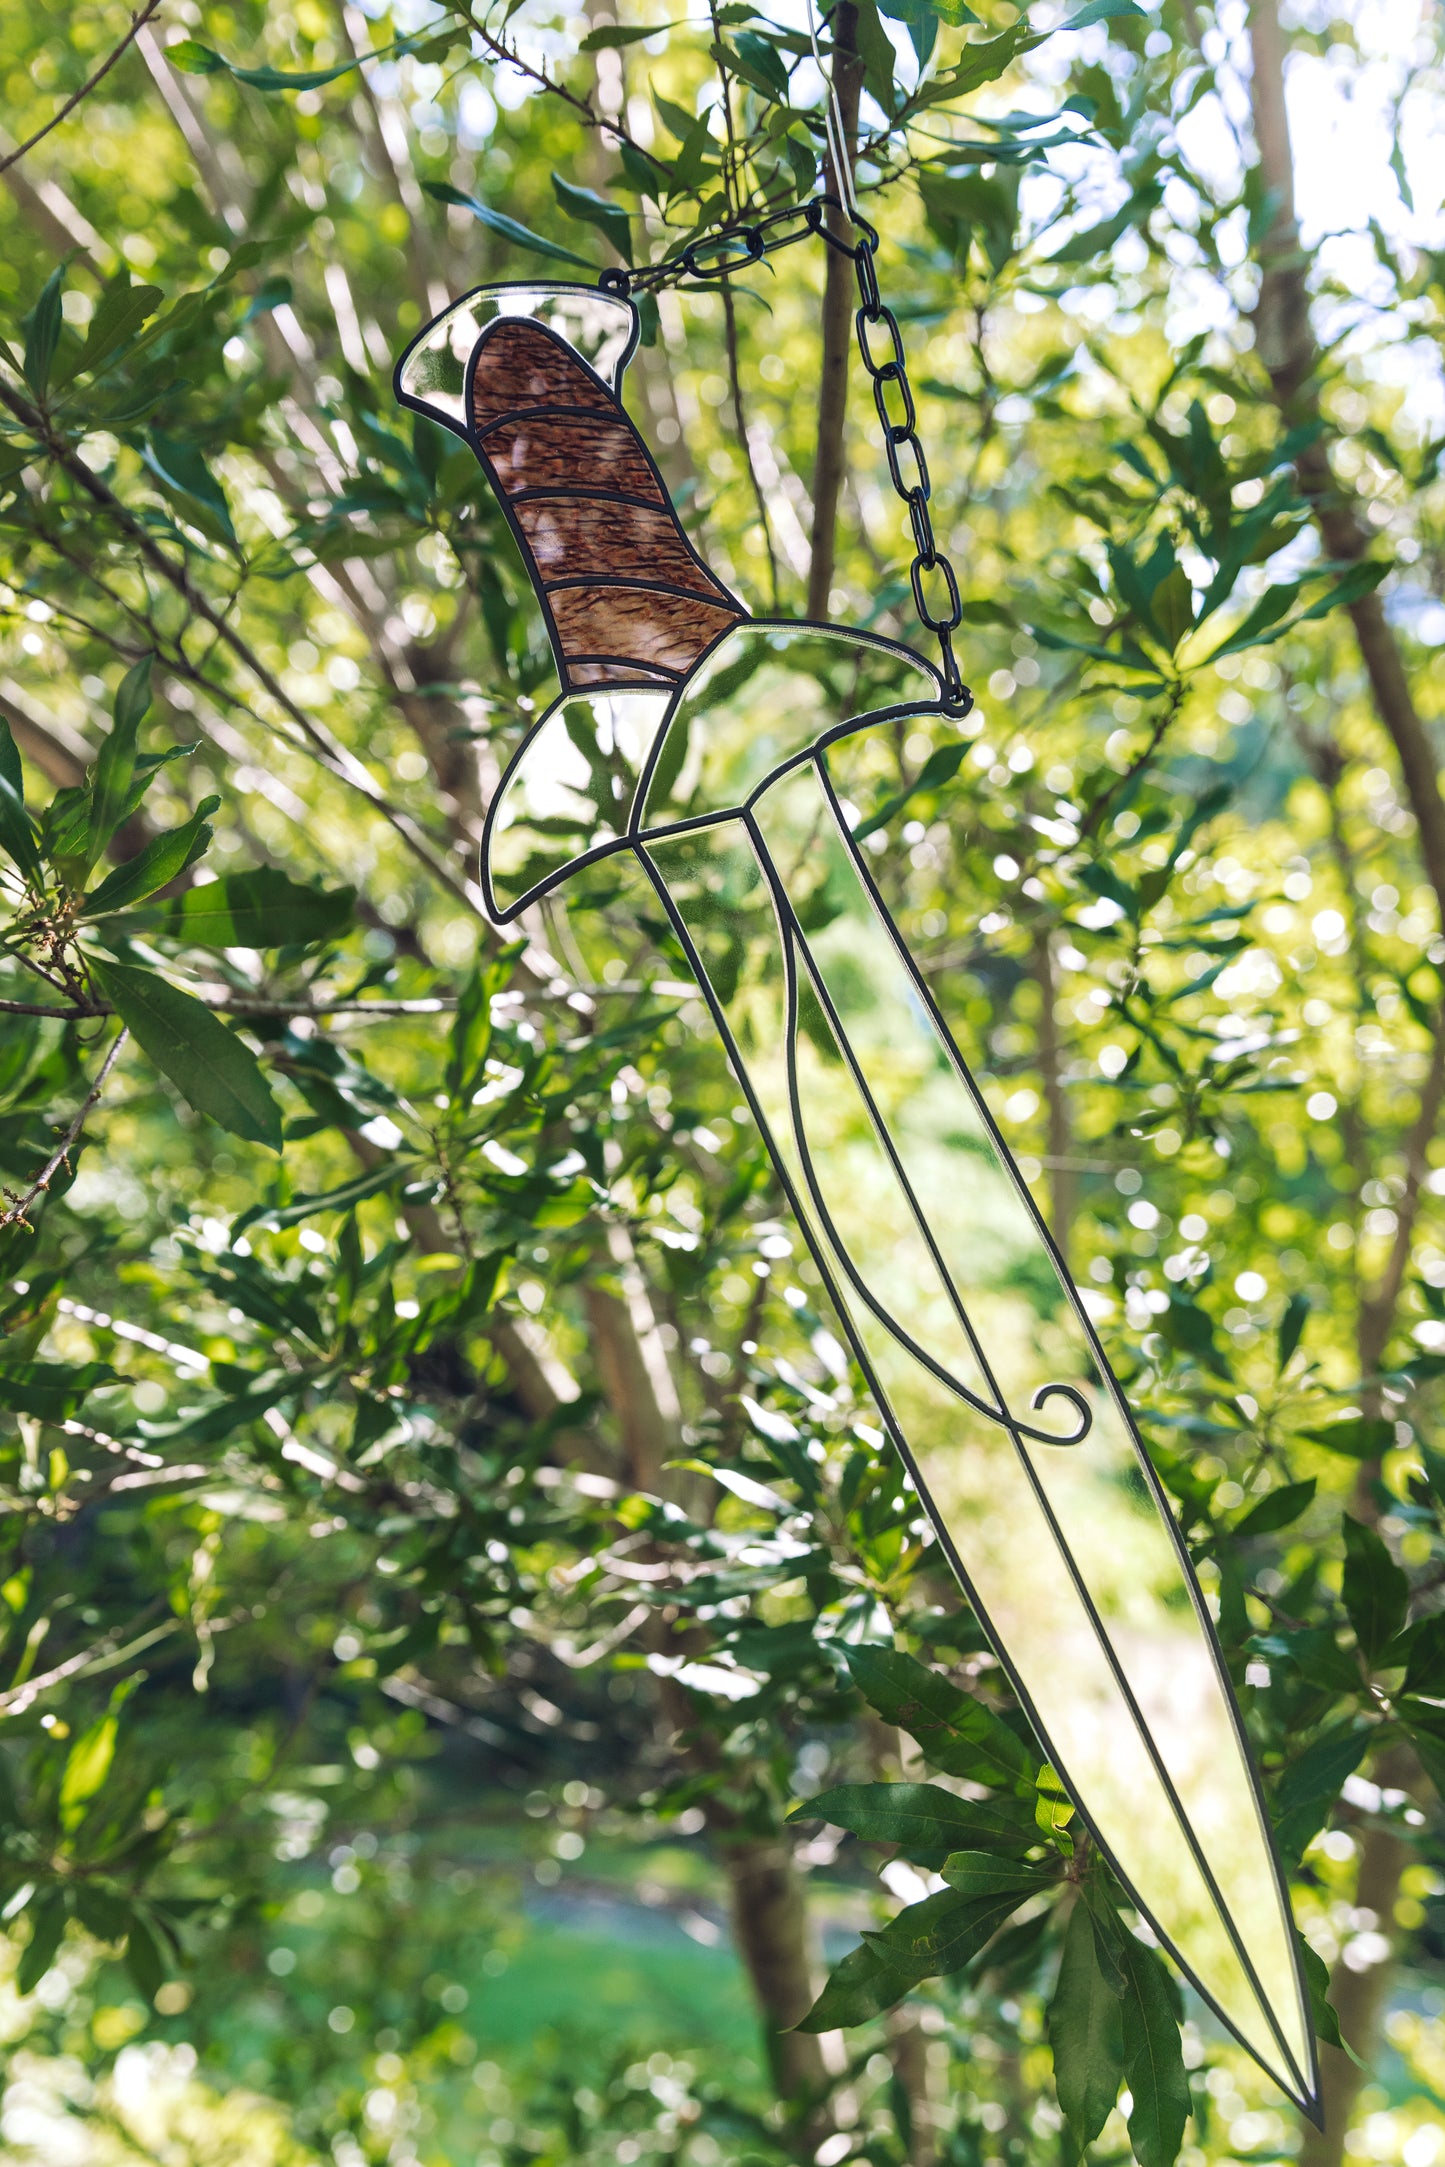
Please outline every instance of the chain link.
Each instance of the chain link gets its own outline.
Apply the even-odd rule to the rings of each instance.
[[[855,322],[860,357],[872,381],[874,401],[883,432],[890,477],[896,493],[907,507],[915,553],[910,569],[910,582],[918,618],[937,638],[942,658],[945,703],[965,714],[973,707],[973,694],[963,682],[951,638],[962,620],[962,603],[956,574],[949,557],[938,548],[931,515],[931,478],[917,428],[917,413],[908,373],[902,333],[895,314],[882,300],[874,264],[877,236],[866,230],[853,251],[860,301]],[[944,600],[941,609],[931,607],[923,582],[930,573],[943,580]],[[876,360],[870,341],[870,327],[886,330],[891,351],[885,360]],[[895,419],[889,401],[893,385],[903,401],[901,418]],[[906,478],[901,457],[906,452],[912,459],[912,478]]]
[[[931,518],[931,478],[917,428],[917,415],[901,329],[893,311],[883,302],[876,272],[877,232],[866,220],[851,216],[860,238],[851,246],[832,231],[824,213],[844,209],[835,196],[824,193],[806,203],[713,234],[650,266],[606,268],[598,281],[604,290],[621,295],[650,294],[687,281],[704,284],[720,281],[795,242],[816,235],[854,263],[860,301],[854,320],[860,356],[871,381],[892,485],[907,509],[915,553],[908,574],[918,617],[940,644],[945,705],[963,716],[975,702],[961,675],[951,639],[962,620],[962,603],[955,568],[938,546]],[[923,582],[928,574],[943,582],[943,609],[931,607]],[[890,345],[886,358],[876,360],[869,336],[881,327]],[[902,413],[898,419],[890,409],[890,392],[896,385]],[[903,455],[911,459],[911,475],[904,472]]]

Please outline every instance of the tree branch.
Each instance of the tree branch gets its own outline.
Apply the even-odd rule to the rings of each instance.
[[[111,1071],[128,1037],[128,1029],[123,1027],[109,1050],[93,1084],[57,1148],[23,1197],[5,1189],[6,1207],[0,1214],[0,1229],[22,1225],[29,1228],[28,1212],[42,1194],[48,1192],[49,1186],[80,1136],[86,1119],[99,1101]]]
[[[812,491],[813,517],[806,615],[814,621],[827,621],[835,569],[838,510],[844,475],[844,444],[848,380],[853,330],[853,268],[850,259],[831,246],[827,251],[823,311],[817,442]],[[846,151],[850,154],[856,136],[863,69],[856,55],[857,11],[853,0],[840,0],[833,18],[833,79],[842,115]],[[843,192],[830,160],[827,168],[830,191],[841,198]],[[842,222],[840,214],[832,214],[835,226]]]
[[[146,0],[146,4],[140,13],[132,17],[130,28],[123,39],[49,121],[0,161],[0,175],[15,164],[67,118],[112,69],[144,27],[158,11],[162,0]]]
[[[272,673],[230,623],[195,585],[185,567],[171,559],[44,415],[11,386],[0,379],[0,401],[96,503],[110,515],[146,562],[167,582],[271,698],[301,734],[309,751],[334,775],[365,797],[441,884],[477,915],[486,917],[481,892],[441,859],[422,827],[380,792],[361,761],[293,701]]]

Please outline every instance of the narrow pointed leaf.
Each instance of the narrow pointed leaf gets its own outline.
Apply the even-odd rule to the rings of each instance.
[[[459,191],[448,183],[427,181],[422,184],[425,192],[440,202],[467,209],[484,225],[515,246],[550,259],[567,263],[595,272],[598,267],[596,263],[536,234],[512,218]]]
[[[576,186],[554,171],[551,176],[553,189],[560,207],[573,219],[597,227],[625,262],[631,257],[631,239],[629,218],[623,208],[591,190]]]
[[[1124,2054],[1124,2074],[1133,2102],[1128,2122],[1130,2138],[1139,2167],[1174,2167],[1192,2106],[1173,1993],[1161,1958],[1131,1935],[1126,1935],[1120,1953],[1126,1985],[1121,2007]]]
[[[963,1799],[935,1784],[894,1783],[840,1786],[816,1795],[796,1811],[795,1818],[819,1818],[870,1841],[896,1843],[907,1856],[947,1858],[950,1854],[976,1850],[1025,1851],[1037,1840],[1031,1815],[1000,1802]]]
[[[219,796],[206,798],[190,820],[154,839],[137,857],[118,867],[82,902],[82,916],[96,918],[129,908],[167,885],[206,851],[212,836],[209,818],[221,804]]]
[[[1100,1965],[1094,1926],[1086,1904],[1077,1902],[1069,1919],[1055,1992],[1048,2010],[1048,2028],[1059,2107],[1080,2150],[1095,2140],[1116,2103],[1124,2073],[1124,2039],[1121,1999]]]
[[[264,949],[310,944],[337,937],[351,922],[355,893],[350,887],[327,892],[294,882],[277,869],[262,868],[191,887],[161,916],[156,916],[153,929],[188,944],[211,949],[239,948]]]
[[[916,1983],[911,1973],[894,1969],[877,1949],[865,1941],[835,1967],[813,2007],[794,2029],[810,2035],[858,2025],[878,2016],[904,1998]]]
[[[1341,1595],[1363,1655],[1371,1662],[1376,1662],[1403,1626],[1409,1599],[1409,1582],[1375,1529],[1346,1516],[1343,1527],[1346,1553]]]
[[[88,864],[93,864],[124,818],[135,774],[137,733],[150,705],[153,656],[147,655],[126,674],[118,688],[114,704],[112,728],[98,754],[92,774]]]
[[[282,1140],[281,1112],[254,1054],[201,1003],[152,972],[92,958],[92,974],[143,1050],[194,1108],[234,1134],[279,1152]]]
[[[847,1648],[844,1655],[855,1683],[878,1713],[917,1740],[930,1762],[945,1772],[1032,1794],[1037,1765],[1032,1753],[993,1712],[945,1678],[901,1651],[872,1647]]]
[[[22,366],[27,384],[38,400],[43,398],[49,386],[52,367],[62,325],[62,295],[64,265],[57,267],[46,282],[32,312],[26,338]]]

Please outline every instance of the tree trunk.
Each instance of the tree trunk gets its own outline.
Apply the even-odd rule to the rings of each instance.
[[[1037,1046],[1045,1106],[1050,1203],[1050,1230],[1065,1262],[1069,1261],[1072,1226],[1077,1204],[1077,1177],[1073,1160],[1073,1134],[1067,1095],[1062,1078],[1063,1056],[1056,1013],[1057,986],[1048,929],[1040,926],[1034,942],[1034,966],[1041,1002]]]
[[[1277,207],[1260,252],[1262,280],[1254,317],[1257,348],[1283,416],[1293,423],[1319,424],[1318,353],[1309,316],[1305,269],[1295,212],[1292,155],[1284,89],[1284,44],[1276,0],[1253,0],[1250,17],[1254,126],[1265,184]],[[1415,704],[1399,648],[1377,594],[1371,593],[1348,607],[1379,719],[1393,741],[1419,834],[1422,858],[1445,924],[1445,808],[1436,761]],[[1354,563],[1365,556],[1370,536],[1355,506],[1332,473],[1325,435],[1317,433],[1296,462],[1299,481],[1312,507],[1327,554],[1338,563]]]
[[[807,603],[808,619],[827,621],[836,562],[837,519],[844,474],[845,427],[848,377],[851,357],[855,280],[851,261],[836,250],[828,248],[825,273],[817,444],[812,491],[813,517]],[[834,42],[833,79],[842,113],[846,153],[851,164],[863,72],[856,56],[857,11],[853,0],[840,0],[833,17]],[[841,198],[843,189],[829,159],[826,175],[830,191]],[[849,223],[843,213],[829,213],[833,230],[843,236]]]
[[[1338,2049],[1324,2045],[1321,2050],[1322,2130],[1306,2127],[1298,2167],[1340,2167],[1354,2106],[1372,2070],[1393,1968],[1391,1959],[1358,1971],[1339,1961],[1332,1972],[1330,1994],[1345,2039],[1367,2066],[1363,2068]],[[1380,1932],[1388,1932],[1404,1867],[1412,1856],[1409,1844],[1391,1830],[1378,1826],[1365,1829],[1360,1836],[1360,1860],[1355,1897],[1355,1909],[1374,1914]],[[1414,1769],[1413,1755],[1399,1747],[1382,1757],[1373,1774],[1382,1787],[1401,1784]]]
[[[765,2045],[778,2095],[796,2108],[805,2127],[822,2135],[821,2104],[828,2084],[819,2035],[791,2030],[812,2004],[814,1992],[805,1896],[785,1840],[730,1836],[721,1845],[721,1856],[729,1881],[735,1942],[748,1973],[763,2022]]]
[[[1254,316],[1257,348],[1282,415],[1290,424],[1319,423],[1318,353],[1309,316],[1307,286],[1295,210],[1292,151],[1285,95],[1285,43],[1276,0],[1251,0],[1252,118],[1265,184],[1277,207],[1261,251],[1261,288]],[[1348,607],[1379,720],[1395,746],[1406,791],[1416,820],[1423,863],[1445,925],[1445,807],[1435,758],[1416,707],[1399,648],[1377,595],[1369,593]],[[1298,458],[1297,472],[1329,557],[1345,564],[1366,555],[1369,531],[1333,473],[1324,434],[1316,434]],[[1393,1966],[1389,1959],[1362,1972],[1337,1962],[1329,1991],[1345,2038],[1367,2068],[1374,2062]],[[1347,2129],[1367,2072],[1336,2050],[1322,2049],[1323,2131],[1306,2130],[1300,2167],[1342,2167]],[[1362,1834],[1356,1905],[1375,1914],[1381,1932],[1389,1931],[1409,1848],[1388,1829],[1368,1829]],[[1365,1375],[1377,1365],[1390,1334],[1404,1259],[1373,1298],[1361,1301],[1359,1350]],[[1444,1078],[1438,1024],[1430,1071],[1410,1149],[1414,1197]],[[1373,1467],[1362,1468],[1355,1504],[1362,1517],[1373,1517]],[[1387,1755],[1376,1773],[1381,1783],[1401,1778]]]

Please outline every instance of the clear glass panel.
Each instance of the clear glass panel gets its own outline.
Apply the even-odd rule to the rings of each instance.
[[[505,777],[489,814],[483,870],[497,912],[514,912],[536,891],[560,880],[583,855],[617,838],[624,829],[640,771],[671,697],[666,692],[622,691],[562,698],[537,724]]]
[[[928,666],[900,646],[847,631],[753,622],[740,626],[719,643],[684,687],[648,790],[644,826],[740,805],[773,769],[838,724],[893,704],[937,699],[939,686]]]
[[[1313,2054],[1297,1978],[1288,1911],[1257,1802],[1227,1682],[1190,1572],[1122,1401],[1099,1359],[1076,1298],[917,980],[876,908],[818,768],[808,763],[775,782],[754,804],[760,843],[738,822],[651,844],[650,855],[693,941],[806,1234],[914,1464],[924,1497],[1068,1787],[1159,1934],[1230,2026],[1295,2097],[1307,2089]],[[863,741],[848,737],[830,756],[845,773]],[[732,772],[749,771],[741,745]]]
[[[462,298],[427,327],[404,355],[397,373],[401,396],[459,434],[466,435],[464,380],[465,367],[482,329],[500,316],[534,317],[570,343],[615,391],[620,390],[622,369],[635,341],[636,319],[632,306],[619,298],[577,285],[541,283],[535,285],[484,287]]]

